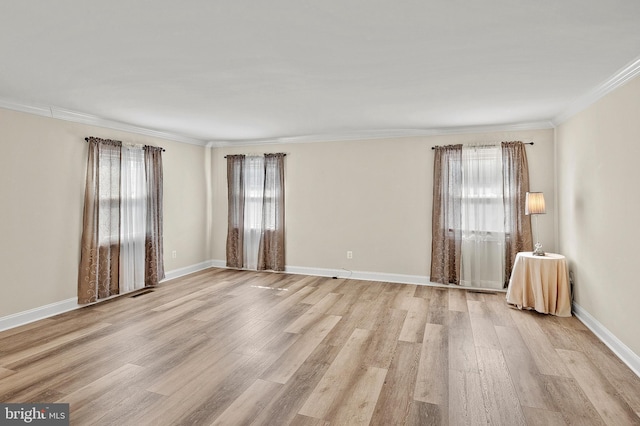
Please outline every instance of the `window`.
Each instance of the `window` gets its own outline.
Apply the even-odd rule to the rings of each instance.
[[[263,227],[264,182],[265,178],[264,156],[246,156],[243,169],[244,189],[244,257],[245,267],[249,269],[257,269],[259,244]]]
[[[124,293],[147,286],[154,286],[165,276],[162,258],[162,179],[161,148],[138,145],[125,145],[118,141],[87,138],[89,145],[89,158],[87,172],[78,292],[78,303],[89,303],[115,295]]]
[[[486,146],[476,147],[472,146],[463,148],[462,153],[462,185],[461,192],[462,230],[471,233],[487,233],[504,234],[503,184],[501,147],[495,146]]]
[[[434,166],[431,266],[430,279],[434,282],[491,288],[503,288],[508,280],[517,252],[531,250],[531,231],[529,219],[524,213],[524,198],[529,186],[528,168],[525,147],[521,141],[501,142],[499,146],[465,146],[461,144],[435,147]]]
[[[284,153],[259,156],[227,155],[228,201],[227,266],[235,268],[284,270]]]

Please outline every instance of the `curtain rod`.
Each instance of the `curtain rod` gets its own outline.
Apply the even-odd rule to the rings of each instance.
[[[286,156],[288,154],[284,153],[283,156]],[[265,153],[262,155],[266,155],[269,153]],[[227,157],[225,154],[224,158],[226,159]]]
[[[85,140],[87,142],[89,142],[89,137],[86,137]],[[166,152],[166,149],[162,148],[161,148],[163,152]],[[145,145],[146,146],[154,147],[155,146]]]
[[[529,145],[534,145],[534,142],[525,142],[522,144]],[[430,148],[433,150],[435,150],[436,146],[434,146]]]

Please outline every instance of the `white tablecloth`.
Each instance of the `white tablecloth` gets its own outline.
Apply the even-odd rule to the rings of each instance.
[[[565,256],[548,252],[545,256],[533,256],[532,252],[522,252],[517,254],[509,282],[506,299],[508,303],[516,306],[521,309],[534,309],[539,312],[565,317],[571,317],[571,297],[569,277]]]

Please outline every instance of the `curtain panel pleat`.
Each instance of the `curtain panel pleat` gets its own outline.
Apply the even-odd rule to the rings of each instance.
[[[78,280],[78,303],[82,304],[91,303],[110,296],[119,294],[120,221],[120,178],[121,142],[96,138],[89,138],[89,144],[86,179],[81,246],[81,255]]]
[[[462,144],[448,146],[436,147],[434,161],[434,178],[432,216],[432,245],[431,258],[430,281],[445,284],[460,284],[461,256],[461,224]]]
[[[507,288],[515,259],[518,252],[533,250],[532,234],[530,217],[525,214],[525,204],[526,194],[529,190],[529,177],[528,164],[525,146],[522,142],[502,142],[502,161],[503,177],[505,224],[505,278],[504,287]]]
[[[241,268],[244,266],[244,250],[243,246],[244,228],[244,174],[243,172],[245,155],[228,155],[227,160],[228,205],[228,231],[226,245],[226,267]]]
[[[147,202],[146,215],[145,258],[145,286],[150,287],[157,286],[160,281],[165,278],[163,254],[163,181],[162,148],[149,146],[145,146],[144,151],[144,159],[146,179],[146,198]]]
[[[265,270],[284,271],[285,267],[285,254],[284,223],[285,219],[284,210],[284,154],[280,153],[274,154],[265,154],[265,170],[262,229],[258,258],[258,270]]]

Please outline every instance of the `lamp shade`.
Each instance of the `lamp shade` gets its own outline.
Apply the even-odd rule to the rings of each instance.
[[[526,215],[539,214],[544,214],[546,213],[544,196],[542,192],[526,192],[525,213]]]

